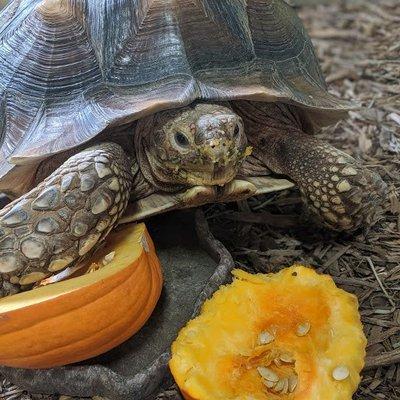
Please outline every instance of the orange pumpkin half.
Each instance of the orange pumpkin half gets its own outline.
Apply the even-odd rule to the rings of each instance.
[[[233,283],[222,287],[204,305],[200,315],[184,327],[172,347],[171,371],[185,398],[197,400],[350,400],[360,381],[360,373],[364,364],[366,341],[361,325],[356,297],[336,287],[330,276],[316,274],[312,269],[297,265],[275,274],[263,275],[253,275],[235,269]]]
[[[144,224],[128,226],[110,235],[105,246],[89,262],[100,264],[107,254],[114,252],[115,256],[107,265],[93,272],[74,278],[7,297],[0,300],[0,365],[28,368],[45,368],[63,365],[87,359],[107,351],[121,343],[138,331],[150,316],[160,296],[162,285],[161,269],[153,244]]]

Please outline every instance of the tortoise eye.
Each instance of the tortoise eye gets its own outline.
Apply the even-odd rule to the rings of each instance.
[[[176,132],[174,138],[175,140],[178,145],[182,147],[188,147],[189,145],[189,141],[186,135],[180,132]]]

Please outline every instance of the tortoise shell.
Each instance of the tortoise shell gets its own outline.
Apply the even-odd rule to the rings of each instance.
[[[186,105],[197,99],[206,99],[211,101],[241,99],[264,101],[282,101],[295,104],[306,110],[311,121],[317,125],[326,125],[340,118],[349,107],[348,103],[328,93],[312,44],[301,22],[290,6],[281,0],[68,0],[14,0],[0,14],[0,134],[1,141],[0,177],[4,177],[15,165],[31,164],[51,155],[85,143],[108,127],[119,126],[160,110]]]

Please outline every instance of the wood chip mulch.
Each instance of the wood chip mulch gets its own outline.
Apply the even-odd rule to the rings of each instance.
[[[363,159],[368,166],[378,171],[391,188],[391,193],[387,201],[386,212],[378,224],[367,232],[360,232],[352,236],[332,234],[312,226],[303,216],[300,196],[296,190],[248,200],[234,209],[230,207],[212,206],[207,214],[217,236],[225,243],[242,266],[252,270],[268,272],[299,262],[314,266],[320,271],[332,275],[339,286],[358,296],[362,319],[368,339],[367,360],[361,385],[354,399],[359,400],[385,399],[390,400],[400,399],[400,152],[400,5],[398,0],[382,0],[378,2],[345,0],[334,4],[298,8],[314,42],[326,78],[332,92],[347,99],[359,102],[363,107],[362,111],[352,112],[349,119],[323,131],[320,136],[332,144],[354,156]]]
[[[344,0],[318,6],[299,7],[299,11],[312,37],[326,77],[332,91],[342,97],[360,102],[364,108],[360,111],[352,112],[347,120],[325,130],[319,135],[335,146],[363,160],[370,167],[379,172],[392,189],[387,201],[386,212],[378,224],[368,231],[349,236],[333,234],[317,228],[304,218],[299,193],[295,190],[252,199],[237,205],[212,205],[205,210],[213,231],[228,247],[240,265],[252,271],[271,272],[296,262],[312,265],[322,272],[331,274],[339,286],[358,296],[362,318],[368,339],[367,360],[362,383],[353,400],[400,400],[400,169],[400,11],[399,0],[381,0],[377,2],[366,0]],[[0,379],[0,400],[58,399],[58,396],[41,396],[24,393],[9,383]],[[159,395],[157,399],[182,399],[173,387]]]

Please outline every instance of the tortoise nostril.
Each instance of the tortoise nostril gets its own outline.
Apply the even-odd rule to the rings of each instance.
[[[237,123],[234,130],[234,138],[237,138],[240,132],[240,127]]]

